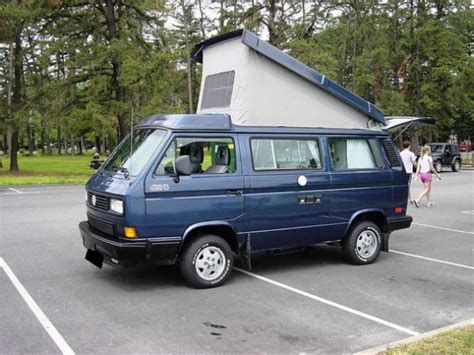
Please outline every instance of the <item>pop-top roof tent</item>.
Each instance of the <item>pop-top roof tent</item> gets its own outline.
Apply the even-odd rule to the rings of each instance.
[[[322,127],[333,128],[368,128],[385,124],[384,115],[376,106],[358,96],[294,58],[262,40],[254,34],[244,29],[218,36],[205,41],[195,47],[192,58],[203,64],[201,87],[197,113],[225,113],[230,115],[234,124],[252,126]]]

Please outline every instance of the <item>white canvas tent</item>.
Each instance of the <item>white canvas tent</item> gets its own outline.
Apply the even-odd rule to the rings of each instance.
[[[383,114],[377,107],[347,90],[328,78],[305,65],[294,58],[274,47],[247,30],[241,30],[212,38],[198,45],[193,52],[194,59],[203,63],[201,88],[197,113],[225,113],[230,115],[234,124],[252,126],[324,127],[331,128],[368,128],[385,124]]]

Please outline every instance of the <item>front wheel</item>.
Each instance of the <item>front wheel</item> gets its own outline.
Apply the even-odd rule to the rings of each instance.
[[[378,257],[382,247],[381,231],[377,225],[371,222],[363,221],[353,227],[346,238],[343,243],[343,253],[346,260],[350,263],[360,265],[373,263]]]
[[[186,246],[181,258],[180,267],[182,276],[189,285],[195,288],[206,288],[217,287],[223,284],[230,275],[233,265],[233,253],[228,243],[220,237],[213,235],[206,235],[196,239]]]
[[[436,170],[439,174],[442,170],[442,161],[440,160],[436,160],[434,164],[435,171]]]
[[[452,165],[451,167],[453,172],[458,172],[460,169],[461,165],[459,160],[457,158]]]

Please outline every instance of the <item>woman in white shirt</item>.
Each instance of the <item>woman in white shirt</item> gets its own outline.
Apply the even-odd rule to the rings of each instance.
[[[437,175],[438,179],[440,179],[440,176],[433,166],[433,161],[430,155],[431,151],[429,146],[426,145],[422,148],[420,157],[418,161],[416,173],[416,179],[420,178],[420,179],[424,186],[424,189],[417,199],[414,200],[415,207],[419,207],[420,200],[424,197],[426,197],[428,207],[434,206],[431,200],[431,190],[432,172]]]

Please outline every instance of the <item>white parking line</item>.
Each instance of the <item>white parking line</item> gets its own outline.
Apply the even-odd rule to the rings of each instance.
[[[391,249],[390,250],[391,253],[399,254],[412,257],[426,260],[444,264],[467,269],[474,270],[474,267],[466,265],[450,262],[432,258],[422,256],[403,252]]]
[[[469,214],[474,215],[474,210],[469,210],[471,211],[462,211],[463,214]]]
[[[414,223],[414,222],[411,224],[415,225],[432,228],[437,229],[450,231],[460,233],[472,235],[474,235],[474,232],[465,231],[453,229],[442,227],[429,225],[418,223]]]
[[[233,268],[240,272],[249,276],[271,284],[282,288],[300,295],[317,301],[325,304],[339,309],[356,315],[361,317],[389,327],[413,336],[418,335],[419,333],[408,328],[403,327],[398,325],[356,310],[351,308],[306,292],[284,284],[270,279],[242,269],[235,267]]]
[[[9,188],[9,190],[11,190],[19,194],[23,193],[23,192],[17,189],[13,188]]]
[[[74,354],[74,352],[66,342],[61,335],[43,312],[36,303],[28,292],[23,286],[10,268],[4,260],[4,259],[0,257],[0,268],[4,268],[3,269],[17,290],[34,314],[46,331],[50,336],[62,352],[64,354]]]
[[[42,192],[38,191],[33,191],[29,192],[28,190],[28,192],[10,193],[3,193],[3,195],[19,195],[19,194],[23,195],[34,194],[38,194]]]

